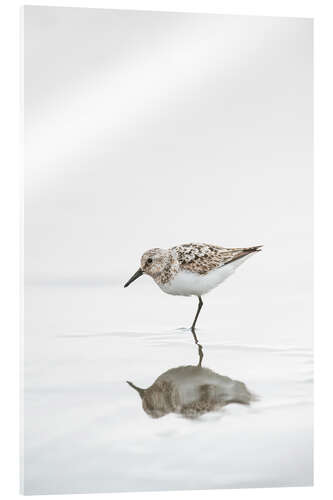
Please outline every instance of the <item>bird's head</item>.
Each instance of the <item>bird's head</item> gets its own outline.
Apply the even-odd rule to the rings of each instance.
[[[148,274],[154,279],[158,280],[162,273],[166,271],[170,266],[172,258],[170,251],[158,248],[154,248],[149,250],[148,250],[142,255],[141,260],[141,265],[137,272],[132,276],[124,286],[125,287],[129,286],[131,283],[144,274]]]

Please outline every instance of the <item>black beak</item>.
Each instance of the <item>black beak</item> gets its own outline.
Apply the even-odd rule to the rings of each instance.
[[[129,286],[131,283],[141,276],[142,276],[143,272],[141,268],[139,268],[137,272],[132,276],[124,286],[125,287]]]
[[[130,386],[138,392],[141,398],[145,395],[144,394],[145,390],[136,386],[136,385],[129,381],[127,381],[128,385]]]

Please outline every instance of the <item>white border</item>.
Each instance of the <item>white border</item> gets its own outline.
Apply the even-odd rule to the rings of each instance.
[[[178,492],[112,494],[113,499],[155,498],[164,499],[179,498],[218,499],[222,494],[225,499],[266,499],[289,498],[306,500],[310,498],[332,498],[332,413],[331,393],[332,369],[332,294],[332,213],[333,184],[332,179],[333,158],[332,153],[333,79],[332,75],[333,19],[331,2],[323,0],[102,0],[60,1],[52,0],[26,3],[30,5],[42,5],[189,12],[212,12],[228,14],[309,17],[315,18],[315,141],[315,233],[316,237],[315,254],[315,300],[316,394],[315,417],[315,488],[296,488]],[[0,370],[2,408],[1,413],[0,496],[7,500],[18,498],[18,411],[19,365],[18,361],[19,297],[19,222],[20,215],[18,168],[20,158],[18,145],[19,129],[19,86],[18,82],[19,66],[19,8],[24,2],[9,0],[1,3],[0,21],[1,71],[1,148],[0,209],[1,265],[0,274],[1,282],[0,313],[1,357]],[[85,500],[100,499],[100,495],[81,495]],[[51,498],[70,499],[69,495],[56,495]]]

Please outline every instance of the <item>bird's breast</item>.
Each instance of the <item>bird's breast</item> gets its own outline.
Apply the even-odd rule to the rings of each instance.
[[[157,283],[163,292],[173,295],[191,296],[192,295],[200,296],[205,294],[220,284],[232,274],[248,257],[247,255],[239,260],[212,270],[205,274],[199,274],[191,271],[181,270],[174,275],[174,277],[165,283]]]
[[[171,280],[164,284],[159,285],[162,290],[166,293],[173,295],[191,296],[192,295],[202,295],[206,293],[223,281],[221,270],[214,270],[204,275],[187,271],[179,271]]]

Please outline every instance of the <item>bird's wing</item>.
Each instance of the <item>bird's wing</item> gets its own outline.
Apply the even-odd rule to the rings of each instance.
[[[191,244],[185,244],[174,247],[172,250],[176,251],[177,256],[181,269],[191,271],[200,274],[205,274],[214,269],[218,268],[236,260],[250,253],[255,252],[260,250],[260,246],[245,248],[226,248],[214,245],[190,243]]]

